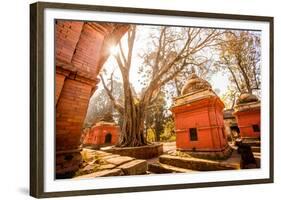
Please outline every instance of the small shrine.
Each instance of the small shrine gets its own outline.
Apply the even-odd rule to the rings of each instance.
[[[229,148],[224,128],[224,123],[223,114],[224,104],[212,89],[211,85],[205,80],[199,77],[193,72],[189,77],[181,92],[181,96],[174,99],[174,103],[171,109],[173,113],[175,122],[176,144],[178,150],[192,152],[222,152]]]
[[[258,98],[254,95],[249,93],[242,93],[239,97],[236,102],[236,106],[234,107],[234,111],[233,115],[234,115],[237,121],[240,132],[240,137],[243,139],[259,139],[260,137],[260,102]]]
[[[119,127],[114,121],[111,115],[106,114],[102,119],[101,119],[91,127],[87,134],[85,136],[83,141],[83,145],[95,149],[99,149],[100,147],[109,146],[117,144],[120,132],[120,128]]]

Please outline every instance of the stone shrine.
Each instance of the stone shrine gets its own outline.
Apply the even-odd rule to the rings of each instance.
[[[214,153],[218,152],[220,153],[225,151],[229,147],[227,141],[224,126],[223,114],[224,104],[212,89],[211,85],[207,81],[200,78],[193,72],[189,77],[181,92],[181,96],[174,99],[174,103],[171,109],[174,115],[176,138],[176,145],[178,150],[190,152]]]
[[[237,100],[236,105],[234,109],[234,113],[233,113],[236,118],[240,132],[240,137],[243,139],[259,139],[260,137],[260,102],[256,96],[252,94],[246,93],[242,93],[238,99]]]
[[[83,141],[83,146],[89,147],[95,149],[99,149],[100,147],[113,145],[117,144],[119,137],[120,133],[120,129],[119,127],[114,121],[111,115],[109,116],[107,115],[102,119],[91,127],[89,131],[85,136],[85,137]]]

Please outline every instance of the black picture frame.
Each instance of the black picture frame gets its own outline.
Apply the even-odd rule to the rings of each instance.
[[[113,193],[135,192],[144,191],[169,190],[190,188],[227,186],[268,183],[273,183],[274,172],[273,147],[273,125],[274,121],[273,117],[274,113],[273,100],[273,57],[274,53],[273,42],[273,17],[242,15],[224,14],[212,13],[192,12],[172,10],[161,10],[151,9],[116,7],[89,5],[56,3],[38,2],[30,5],[30,195],[37,198],[85,195],[91,195]],[[270,64],[269,62],[270,70],[270,89],[269,87],[270,97],[269,114],[270,128],[269,132],[270,136],[270,173],[270,177],[265,179],[246,180],[238,181],[228,181],[201,183],[175,184],[169,185],[146,186],[134,187],[86,190],[76,191],[52,192],[45,192],[44,189],[44,118],[44,45],[43,41],[44,35],[44,9],[48,8],[74,10],[80,10],[125,13],[133,13],[153,15],[178,16],[184,16],[217,19],[237,19],[237,20],[269,22],[270,44]]]

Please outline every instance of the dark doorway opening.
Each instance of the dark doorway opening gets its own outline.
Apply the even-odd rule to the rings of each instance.
[[[230,129],[231,127],[231,131],[237,131],[235,132],[240,133],[240,131],[239,127],[235,125],[236,126],[231,126]]]
[[[112,134],[111,133],[107,133],[105,137],[105,144],[111,143],[112,138]]]
[[[231,133],[232,137],[237,138],[240,136],[240,130],[238,126],[236,125],[234,125],[230,127],[231,131]]]

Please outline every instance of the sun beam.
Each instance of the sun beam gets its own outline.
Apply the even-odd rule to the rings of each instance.
[[[117,55],[118,51],[118,47],[116,46],[111,46],[110,49],[110,54],[113,55]]]

